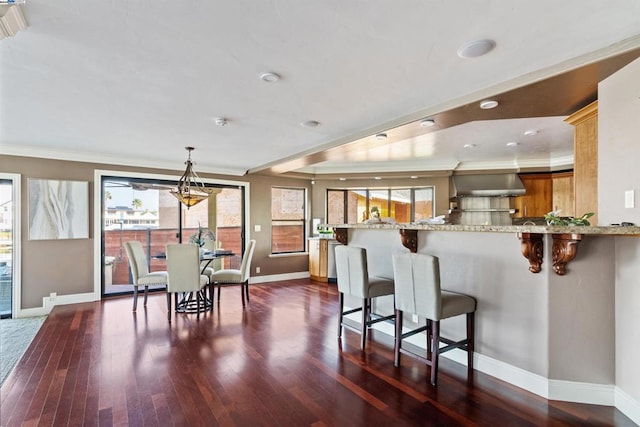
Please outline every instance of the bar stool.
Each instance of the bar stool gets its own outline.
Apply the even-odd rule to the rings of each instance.
[[[423,361],[431,367],[431,384],[435,386],[437,382],[438,360],[440,354],[455,348],[460,348],[467,351],[468,361],[468,373],[472,374],[473,366],[474,336],[474,315],[476,308],[476,300],[470,296],[441,290],[438,258],[430,255],[414,253],[399,253],[393,255],[393,263],[395,283],[395,328],[394,365],[399,368],[401,353],[409,354]],[[467,338],[456,342],[440,336],[440,320],[460,315],[466,314]],[[422,331],[427,331],[427,358],[402,348],[402,340]],[[410,331],[402,333],[404,312],[421,316],[427,319],[426,325]],[[447,343],[444,347],[440,348],[440,342]]]
[[[366,252],[364,248],[349,246],[336,246],[335,251],[335,256],[337,279],[339,294],[339,314],[338,337],[342,337],[342,326],[353,328],[349,325],[342,322],[344,316],[355,312],[362,311],[361,340],[361,349],[365,350],[367,328],[381,321],[393,319],[393,315],[371,319],[371,298],[387,295],[394,295],[394,281],[391,279],[368,275]],[[344,311],[344,294],[351,295],[362,300],[362,307]]]

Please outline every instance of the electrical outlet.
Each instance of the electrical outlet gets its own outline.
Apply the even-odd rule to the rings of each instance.
[[[51,294],[50,292],[50,300],[52,300],[52,301],[56,299],[57,295],[57,293],[56,292],[52,292]]]
[[[261,272],[261,268],[260,267],[256,267],[256,274],[259,274]]]
[[[413,323],[417,323],[419,322],[419,318],[417,314],[412,314],[412,321]]]
[[[261,230],[261,225],[256,224],[255,226],[254,224],[254,231],[256,232],[260,232]]]

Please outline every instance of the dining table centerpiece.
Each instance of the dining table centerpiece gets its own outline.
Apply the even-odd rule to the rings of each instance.
[[[215,233],[208,228],[204,228],[199,225],[198,227],[198,231],[189,237],[189,243],[194,244],[200,247],[201,255],[205,250],[203,247],[207,241],[215,241]]]

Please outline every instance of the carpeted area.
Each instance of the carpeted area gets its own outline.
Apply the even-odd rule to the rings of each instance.
[[[47,316],[37,317],[13,319],[0,319],[0,385],[4,382],[13,368],[20,359],[37,333]]]

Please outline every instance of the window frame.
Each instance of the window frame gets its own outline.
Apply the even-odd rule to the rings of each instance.
[[[382,212],[392,212],[393,204],[391,196],[393,191],[402,190],[410,190],[410,222],[415,222],[416,213],[415,209],[416,205],[416,190],[431,190],[432,198],[431,218],[435,217],[436,208],[435,205],[435,186],[431,185],[426,186],[418,186],[410,187],[406,186],[392,187],[349,188],[327,188],[325,195],[325,218],[327,218],[327,223],[332,223],[329,219],[329,205],[328,200],[330,192],[343,192],[343,209],[342,217],[346,219],[346,224],[353,224],[349,222],[348,207],[348,200],[347,196],[349,192],[356,192],[363,193],[365,198],[365,209],[366,217],[360,218],[360,215],[357,215],[355,224],[362,223],[369,218],[368,212],[370,212],[372,192],[379,193],[386,191],[387,193],[386,201],[388,206],[382,208]]]
[[[300,187],[273,185],[271,188],[271,208],[270,231],[270,251],[271,255],[294,255],[308,252],[307,251],[307,236],[308,220],[307,216],[308,212],[308,190],[304,187]],[[301,218],[297,219],[275,218],[273,216],[273,206],[274,198],[273,189],[300,191],[302,192],[302,207]],[[301,234],[301,245],[299,250],[294,250],[278,251],[274,250],[274,222],[288,222],[295,223],[300,222]]]

